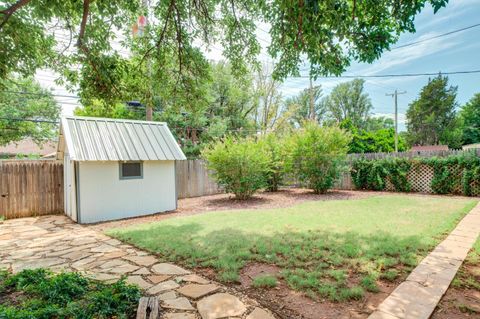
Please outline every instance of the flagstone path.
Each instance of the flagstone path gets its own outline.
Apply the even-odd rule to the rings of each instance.
[[[475,242],[480,232],[480,202],[468,213],[444,241],[437,246],[410,274],[405,281],[398,286],[377,308],[367,319],[407,319],[411,318],[420,319],[428,319],[431,315],[452,281],[465,258]]]
[[[233,290],[218,283],[210,281],[173,264],[159,262],[155,256],[109,237],[86,226],[76,224],[63,216],[44,216],[46,217],[25,218],[9,220],[0,223],[0,268],[6,268],[16,272],[26,269],[45,267],[55,271],[79,271],[92,278],[105,281],[114,281],[125,275],[129,283],[135,284],[144,290],[145,295],[158,295],[162,308],[162,319],[207,319],[230,318],[261,319],[274,319],[275,317],[267,310],[260,308],[257,302]]]

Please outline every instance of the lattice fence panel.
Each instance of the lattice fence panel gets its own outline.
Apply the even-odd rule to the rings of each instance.
[[[463,168],[457,165],[451,165],[449,166],[449,170],[451,173],[452,181],[454,185],[453,185],[451,193],[454,194],[460,194],[460,196],[463,192],[462,178],[463,174]]]
[[[475,180],[470,183],[472,194],[472,196],[480,196],[480,182],[479,180]]]
[[[419,164],[413,166],[408,174],[407,178],[411,186],[411,191],[416,192],[428,193],[432,193],[431,182],[434,175],[434,171],[432,167],[423,164]]]

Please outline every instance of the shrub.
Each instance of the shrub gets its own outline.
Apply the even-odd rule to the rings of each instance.
[[[361,158],[356,160],[352,163],[351,174],[353,183],[357,189],[384,190],[386,187],[386,180],[390,181],[393,185],[396,191],[402,191],[406,192],[410,191],[410,185],[407,178],[407,175],[412,166],[412,161],[404,158],[388,158],[376,160],[368,160]]]
[[[246,199],[252,196],[258,190],[267,187],[266,175],[269,171],[269,159],[261,145],[251,138],[239,139],[230,136],[213,143],[206,147],[202,153],[203,158],[207,161],[207,168],[212,170],[217,183],[225,188],[226,192],[233,193],[239,199]]]
[[[282,138],[277,135],[271,132],[258,141],[268,158],[268,169],[265,173],[265,177],[268,191],[277,191],[279,187],[283,180],[284,174],[285,155],[284,144]]]
[[[290,153],[289,155],[287,168],[294,173],[301,183],[305,185],[316,193],[325,193],[334,183],[343,167],[344,159],[347,152],[350,139],[350,135],[339,128],[335,127],[320,127],[317,123],[307,122],[304,128],[294,133],[291,138],[288,147]]]
[[[140,291],[137,287],[126,284],[124,280],[120,280],[112,284],[107,284],[86,278],[77,273],[68,273],[54,274],[44,269],[37,269],[33,270],[25,270],[14,275],[4,272],[0,272],[0,290],[4,298],[0,303],[0,318],[46,318],[63,318],[82,319],[105,318],[129,318],[134,316],[140,296]]]
[[[480,157],[473,152],[467,152],[460,155],[455,155],[444,157],[422,158],[409,159],[405,158],[390,158],[371,160],[367,160],[363,158],[356,159],[352,164],[351,171],[352,181],[357,189],[381,190],[385,189],[387,180],[392,183],[396,191],[410,191],[410,184],[407,177],[410,171],[420,168],[420,165],[425,165],[433,168],[433,177],[430,185],[434,193],[441,194],[462,194],[467,196],[478,195],[480,190]]]

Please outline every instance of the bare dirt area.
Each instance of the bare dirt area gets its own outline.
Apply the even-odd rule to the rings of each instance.
[[[443,297],[431,317],[433,319],[447,319],[456,318],[460,319],[475,318],[480,318],[480,290],[470,286],[467,284],[462,284],[458,285],[452,284]],[[480,264],[475,264],[475,265],[464,263],[460,269],[457,275],[460,281],[462,282],[466,276],[471,276],[474,282],[480,283]]]
[[[284,280],[281,279],[280,268],[274,265],[259,263],[251,263],[243,268],[240,274],[240,284],[230,284],[231,287],[240,292],[255,300],[261,305],[272,311],[278,318],[287,319],[330,319],[334,318],[339,319],[366,319],[386,297],[402,282],[404,278],[400,278],[394,282],[378,281],[379,293],[373,293],[365,292],[363,299],[356,301],[351,301],[333,302],[326,299],[321,299],[315,300],[307,296],[303,293],[290,289]],[[270,275],[275,277],[279,280],[277,286],[272,288],[259,288],[253,286],[254,278],[263,275]],[[215,271],[208,268],[197,268],[195,271],[210,279],[215,278]]]
[[[282,189],[276,192],[262,192],[255,195],[250,199],[246,200],[236,200],[232,194],[221,194],[191,198],[179,199],[177,210],[169,212],[160,213],[152,215],[121,220],[96,224],[90,227],[101,231],[111,228],[124,227],[136,224],[147,223],[175,217],[192,215],[212,211],[222,211],[231,210],[233,214],[235,210],[279,208],[292,206],[307,201],[318,201],[335,200],[356,199],[363,198],[375,195],[381,193],[375,192],[371,192],[338,190],[330,191],[325,194],[316,194],[307,189]]]

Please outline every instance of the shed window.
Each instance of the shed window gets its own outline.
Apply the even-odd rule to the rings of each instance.
[[[123,163],[120,163],[120,179],[135,179],[142,178],[143,176],[143,166],[141,162],[127,162]]]

